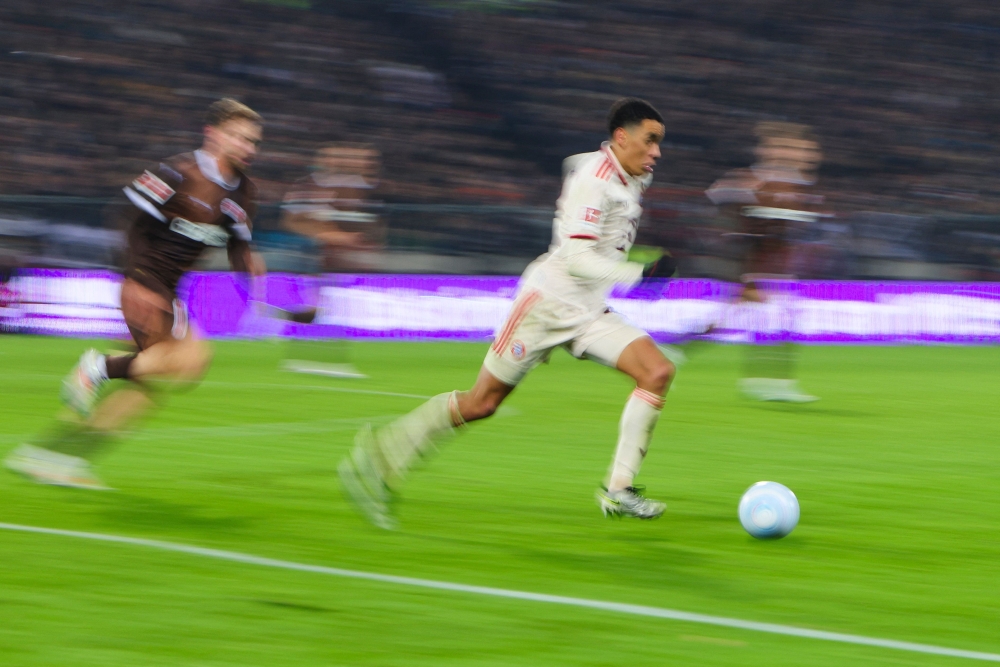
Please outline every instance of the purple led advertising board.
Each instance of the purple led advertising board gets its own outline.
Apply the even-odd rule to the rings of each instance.
[[[680,279],[611,295],[610,306],[662,342],[676,341],[713,327],[709,338],[729,342],[795,342],[819,344],[980,344],[1000,342],[1000,283],[859,282],[849,281],[777,281],[767,284],[772,297],[766,305],[734,303],[736,285],[710,280]],[[299,337],[311,338],[488,340],[504,318],[516,293],[517,278],[485,276],[369,275],[332,274],[320,276],[274,274],[253,284],[243,275],[228,273],[191,273],[178,290],[200,332],[211,338]],[[9,332],[94,337],[126,337],[127,333],[119,308],[120,275],[105,271],[31,270],[19,273],[7,287],[5,300],[0,303],[0,325]],[[319,307],[314,324],[296,324],[268,317],[259,302],[289,310],[306,305]]]

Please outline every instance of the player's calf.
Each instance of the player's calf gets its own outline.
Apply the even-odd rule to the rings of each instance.
[[[490,417],[497,411],[503,399],[495,396],[474,396],[467,392],[459,393],[458,404],[458,409],[462,418],[462,421],[466,423],[483,419]]]

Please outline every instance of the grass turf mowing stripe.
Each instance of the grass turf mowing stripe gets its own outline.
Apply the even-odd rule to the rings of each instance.
[[[297,389],[313,391],[325,391],[373,395],[392,397],[410,398],[427,400],[433,396],[407,393],[344,387],[287,383],[268,383],[234,382],[206,380],[196,383],[199,386],[223,386],[256,389]],[[9,378],[19,378],[38,379],[61,378],[66,374],[10,373],[4,375]]]
[[[832,632],[694,613],[670,609],[561,596],[383,574],[299,563],[222,550],[162,541],[106,534],[57,529],[0,522],[0,530],[51,535],[132,545],[241,563],[398,585],[593,609],[611,612],[733,628],[744,630],[849,644],[878,647],[918,653],[994,662],[1000,662],[1000,654],[973,651],[886,639]]]
[[[169,440],[171,436],[218,438],[249,437],[263,437],[304,433],[331,433],[346,430],[357,429],[368,423],[375,425],[385,423],[399,415],[397,414],[387,414],[367,417],[309,420],[293,422],[264,422],[233,426],[179,427],[150,428],[134,431],[127,431],[115,436],[139,441],[165,438]],[[30,440],[33,434],[0,433],[0,443],[6,444]]]
[[[374,390],[343,387],[295,384],[272,383],[227,382],[221,381],[203,381],[201,385],[238,387],[248,389],[298,389],[316,391],[325,391],[397,397],[421,399],[426,400],[432,398],[432,396]]]

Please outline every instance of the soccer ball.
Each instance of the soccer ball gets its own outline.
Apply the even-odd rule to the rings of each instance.
[[[788,487],[776,482],[762,481],[754,484],[744,493],[739,504],[738,512],[741,524],[748,533],[758,539],[774,539],[783,537],[790,533],[798,523],[800,512],[796,496]]]

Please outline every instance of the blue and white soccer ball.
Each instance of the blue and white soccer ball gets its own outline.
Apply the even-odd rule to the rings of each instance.
[[[762,481],[754,484],[745,492],[741,499],[738,512],[741,524],[748,533],[757,539],[774,539],[786,536],[796,527],[800,514],[799,505],[795,495],[788,487],[776,482]]]

